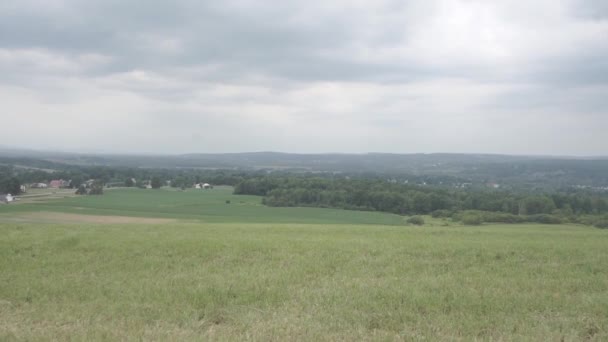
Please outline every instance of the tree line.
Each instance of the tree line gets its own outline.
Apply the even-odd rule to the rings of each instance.
[[[18,177],[12,172],[12,168],[8,166],[4,166],[0,165],[0,193],[4,193],[19,194],[21,189],[21,183]]]
[[[608,214],[608,195],[574,189],[548,192],[534,191],[483,189],[479,188],[461,189],[447,187],[398,184],[379,179],[351,179],[343,178],[258,176],[246,179],[235,185],[235,194],[243,194],[263,196],[263,203],[270,206],[288,207],[299,206],[322,207],[355,210],[380,211],[402,215],[432,215],[438,217],[455,217],[459,219],[477,219],[488,222],[501,222],[514,223],[524,221],[555,223],[574,220],[587,215],[599,216]],[[463,218],[462,213],[467,213]]]

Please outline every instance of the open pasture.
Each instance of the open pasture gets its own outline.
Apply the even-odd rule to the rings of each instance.
[[[608,231],[587,227],[563,225],[525,225],[441,226],[439,221],[423,227],[403,226],[402,218],[394,215],[309,208],[268,208],[260,205],[257,197],[233,196],[227,187],[213,192],[121,189],[107,191],[106,195],[56,199],[41,203],[0,206],[0,340],[279,340],[457,340],[602,341],[608,339]]]
[[[75,196],[41,199],[35,203],[22,203],[0,206],[0,222],[14,216],[23,219],[31,218],[38,222],[30,213],[47,212],[113,216],[129,216],[151,218],[168,218],[209,222],[306,223],[380,224],[385,225],[404,225],[404,220],[402,216],[378,212],[347,211],[335,209],[313,208],[275,208],[262,205],[261,198],[256,196],[234,195],[232,187],[216,187],[211,190],[203,190],[189,189],[185,191],[179,191],[172,189],[146,189],[126,188],[106,189],[103,196]]]

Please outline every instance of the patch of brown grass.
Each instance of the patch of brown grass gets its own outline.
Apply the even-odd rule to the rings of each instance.
[[[176,219],[156,218],[117,216],[91,215],[53,212],[36,212],[34,213],[26,213],[12,217],[18,221],[29,221],[55,223],[88,223],[111,224],[127,224],[131,223],[136,224],[159,224],[172,223],[177,221]]]

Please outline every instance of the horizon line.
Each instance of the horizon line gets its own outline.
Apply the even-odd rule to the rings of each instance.
[[[75,151],[52,149],[39,149],[0,145],[0,153],[9,151],[13,153],[17,153],[21,152],[28,153],[47,153],[68,154],[86,156],[120,156],[175,157],[193,155],[228,155],[251,154],[273,154],[296,155],[308,156],[313,155],[342,155],[346,156],[350,155],[354,156],[375,155],[393,155],[397,156],[418,155],[458,155],[481,156],[495,156],[545,158],[587,159],[607,159],[608,155],[580,154],[582,155],[564,154],[557,154],[537,153],[527,154],[511,153],[489,152],[384,152],[378,151],[356,152],[290,152],[275,150],[241,151],[239,152],[181,152],[169,153],[135,152],[131,151],[123,152],[91,151]]]

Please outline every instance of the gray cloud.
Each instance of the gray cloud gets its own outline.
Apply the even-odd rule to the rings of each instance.
[[[575,1],[572,5],[572,9],[576,15],[579,15],[586,19],[604,20],[608,19],[608,2],[601,0],[581,0]]]
[[[479,1],[475,0],[413,1],[222,1],[120,1],[26,0],[0,4],[0,100],[3,104],[0,120],[18,128],[6,136],[18,146],[98,150],[113,152],[219,152],[257,150],[308,152],[344,151],[429,152],[464,152],[605,154],[608,143],[600,129],[606,127],[608,84],[608,8],[603,1]],[[42,128],[32,128],[31,122],[45,122]],[[19,132],[31,132],[26,141]]]

